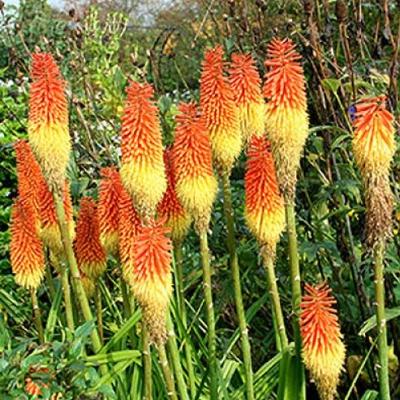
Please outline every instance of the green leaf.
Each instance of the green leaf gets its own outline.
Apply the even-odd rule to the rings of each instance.
[[[327,78],[322,81],[322,85],[324,88],[329,90],[335,93],[337,92],[341,84],[340,80],[331,78]]]
[[[121,351],[116,351],[111,353],[99,354],[88,356],[84,359],[87,364],[91,365],[95,365],[109,363],[114,363],[123,361],[130,360],[139,364],[141,363],[141,352],[137,350],[123,350]]]
[[[59,308],[61,303],[62,295],[62,288],[61,283],[58,287],[54,298],[52,304],[47,320],[45,330],[45,334],[46,342],[51,342],[53,337],[54,331],[56,325]]]
[[[363,336],[368,332],[376,327],[377,323],[376,322],[376,315],[374,315],[364,322],[359,332],[359,335]],[[400,316],[400,307],[396,307],[394,308],[385,310],[385,316],[386,322],[387,322]]]
[[[129,334],[129,332],[141,318],[141,313],[139,309],[137,309],[134,313],[124,324],[119,330],[110,340],[99,352],[99,354],[104,354],[121,340]]]
[[[301,358],[297,357],[293,345],[291,345],[284,353],[281,361],[279,375],[279,381],[278,400],[305,399],[305,377],[303,364]]]
[[[378,397],[379,393],[377,391],[373,390],[367,390],[364,394],[361,400],[373,400],[378,399]]]

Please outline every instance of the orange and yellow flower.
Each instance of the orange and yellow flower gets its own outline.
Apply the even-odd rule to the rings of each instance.
[[[118,211],[119,210],[118,224],[119,246],[119,253],[123,276],[126,282],[131,282],[131,275],[134,271],[133,262],[133,256],[132,252],[134,239],[141,225],[141,220],[134,206],[131,198],[123,187],[119,199]]]
[[[308,134],[308,119],[306,99],[304,74],[300,62],[301,56],[296,52],[294,43],[289,39],[273,39],[268,48],[268,52],[265,64],[267,71],[265,76],[264,95],[267,101],[266,106],[266,117],[265,121],[267,134],[271,143],[276,164],[278,181],[283,195],[292,201],[294,196],[297,177],[297,170],[299,166],[301,154]]]
[[[118,214],[119,200],[123,189],[119,172],[113,167],[108,168],[103,168],[101,171],[102,180],[100,181],[99,194],[98,214],[100,230],[100,240],[107,253],[115,255],[118,253],[118,224],[119,218]]]
[[[16,154],[16,165],[18,181],[18,194],[23,204],[30,203],[33,207],[34,214],[37,227],[40,228],[40,213],[39,190],[44,183],[44,179],[39,165],[36,160],[28,143],[24,140],[19,140],[14,146]]]
[[[10,255],[12,270],[15,276],[15,279],[18,284],[28,289],[37,289],[40,284],[45,272],[45,265],[43,247],[38,235],[33,206],[29,203],[24,203],[19,197],[13,205],[11,216],[11,232]]]
[[[152,99],[154,92],[151,85],[132,82],[127,90],[127,98],[124,113],[122,118],[121,141],[122,159],[121,176],[124,187],[133,198],[140,214],[147,217],[153,217],[158,204],[161,200],[166,189],[167,185],[163,161],[163,155],[162,138],[157,108]]]
[[[45,246],[46,246],[52,251],[54,255],[58,257],[62,255],[64,251],[63,244],[61,238],[61,234],[57,220],[55,206],[53,196],[45,180],[43,178],[39,191],[39,207],[41,226],[40,236]],[[75,235],[74,229],[73,212],[72,202],[70,192],[69,183],[65,180],[63,190],[63,200],[65,216],[68,226],[71,238],[73,239]]]
[[[337,312],[334,307],[336,301],[331,294],[331,290],[325,282],[314,287],[307,284],[305,286],[306,293],[303,297],[301,305],[300,327],[303,344],[303,360],[312,378],[315,382],[319,393],[322,400],[333,400],[335,397],[340,375],[344,365],[345,357],[345,346],[342,340]]]
[[[183,103],[179,107],[179,113],[176,117],[177,126],[176,128],[175,139],[172,150],[172,159],[176,180],[176,189],[177,195],[183,206],[193,218],[198,229],[207,227],[209,222],[212,207],[217,191],[217,181],[214,175],[212,165],[212,155],[210,142],[204,122],[203,118],[199,115],[196,105],[192,103],[187,104]]]
[[[173,167],[171,149],[166,149],[164,152],[164,161],[168,184],[167,189],[161,202],[158,207],[158,214],[159,218],[165,220],[165,225],[171,229],[171,236],[174,241],[182,241],[187,234],[191,221],[191,219],[187,212],[183,207],[176,193],[176,181],[175,172]]]
[[[395,131],[393,123],[394,119],[392,114],[386,109],[385,102],[386,98],[383,96],[368,98],[361,101],[356,105],[356,112],[354,122],[354,129],[353,148],[356,161],[363,174],[388,175],[390,167],[396,148],[394,136]]]
[[[74,244],[74,248],[79,269],[89,278],[95,280],[102,275],[106,267],[106,254],[100,242],[100,232],[97,211],[97,206],[94,200],[89,197],[83,197],[80,203],[80,207],[76,229],[76,236]]]
[[[269,252],[275,253],[276,245],[285,226],[285,216],[283,199],[280,194],[277,182],[274,162],[268,141],[263,137],[253,137],[248,148],[248,157],[245,176],[245,218],[250,229],[259,242],[261,246],[265,246]]]
[[[30,89],[28,132],[30,145],[41,167],[46,180],[51,188],[61,190],[64,184],[66,170],[69,159],[69,155],[71,148],[71,143],[68,128],[68,113],[67,100],[65,94],[65,88],[66,84],[62,77],[58,67],[50,54],[42,53],[37,53],[32,55],[31,77],[32,82]]]
[[[241,54],[233,53],[229,72],[230,74],[229,78],[235,102],[238,108],[241,130],[243,139],[247,144],[253,136],[259,137],[264,135],[265,131],[265,104],[261,89],[261,80],[253,58],[250,54]]]
[[[169,232],[169,228],[163,226],[161,222],[153,222],[148,226],[142,226],[135,238],[133,244],[134,269],[130,277],[130,284],[135,297],[139,303],[142,309],[145,322],[148,327],[150,335],[153,341],[157,343],[163,343],[166,339],[166,320],[167,312],[172,291],[172,280],[170,268],[172,245],[171,239],[167,235]]]
[[[366,209],[366,242],[372,248],[381,241],[385,241],[391,237],[392,233],[393,196],[389,179],[390,165],[396,149],[394,134],[393,115],[386,109],[384,96],[369,98],[360,101],[356,106],[356,111],[353,123],[354,127],[353,147],[355,158],[364,182]]]
[[[227,79],[224,75],[223,51],[221,46],[218,46],[213,49],[207,51],[204,57],[200,82],[200,105],[211,140],[211,144],[214,158],[218,166],[226,171],[230,171],[241,150],[242,140],[239,117],[239,112],[234,100],[234,95]]]

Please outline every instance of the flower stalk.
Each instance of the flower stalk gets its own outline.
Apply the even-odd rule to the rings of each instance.
[[[37,329],[38,333],[39,342],[42,344],[44,343],[44,332],[42,322],[41,313],[38,302],[37,296],[37,292],[35,288],[31,288],[30,290],[31,294],[32,307],[33,311],[35,324]]]
[[[178,241],[174,241],[174,259],[175,263],[176,283],[176,289],[179,314],[184,330],[187,331],[187,312],[185,304],[184,292],[183,263],[182,244]],[[186,362],[186,366],[188,374],[190,391],[191,397],[195,399],[196,393],[195,372],[194,372],[192,352],[191,347],[186,339],[184,343],[184,347]]]
[[[174,380],[172,372],[169,366],[168,359],[166,354],[165,345],[160,343],[157,347],[159,358],[160,365],[163,372],[164,377],[166,385],[168,398],[172,400],[178,400],[177,394],[176,393]]]
[[[224,206],[224,210],[227,227],[227,242],[230,258],[230,262],[235,298],[236,311],[239,324],[241,339],[241,346],[246,379],[245,383],[246,389],[247,399],[250,400],[254,399],[253,377],[251,351],[245,312],[243,302],[242,292],[241,288],[240,271],[237,252],[236,253],[235,236],[234,213],[232,205],[232,201],[231,190],[228,172],[224,171],[221,174],[223,188]]]
[[[208,360],[210,383],[210,400],[218,400],[218,383],[216,349],[216,341],[215,318],[212,291],[211,271],[209,249],[208,245],[207,230],[204,228],[198,232],[200,243],[200,250],[202,263],[203,277],[203,288],[205,300],[208,332]]]
[[[85,291],[81,281],[78,267],[74,252],[68,224],[66,220],[62,198],[58,192],[54,190],[53,194],[57,218],[60,230],[66,258],[69,265],[73,284],[85,321],[92,321],[93,317]],[[94,352],[97,353],[101,348],[102,344],[97,329],[93,329],[91,333],[91,339]],[[100,368],[105,372],[107,371],[107,367],[103,364]]]
[[[389,370],[388,357],[387,326],[385,312],[385,299],[384,276],[384,256],[385,246],[383,241],[380,241],[376,246],[374,250],[374,268],[375,278],[374,282],[375,286],[376,312],[376,316],[378,335],[379,368],[378,369],[379,381],[381,400],[390,400],[390,393]]]

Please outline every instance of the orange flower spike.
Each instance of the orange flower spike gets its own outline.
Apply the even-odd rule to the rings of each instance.
[[[239,118],[244,141],[248,143],[253,135],[259,137],[264,135],[265,129],[265,104],[261,89],[261,80],[253,58],[250,54],[242,54],[234,53],[232,57],[229,74],[230,84],[234,95],[234,99],[239,111]]]
[[[94,200],[89,197],[83,197],[81,200],[79,213],[76,230],[76,236],[74,244],[75,251],[78,265],[80,270],[91,279],[97,279],[104,271],[106,267],[106,254],[100,242],[100,232],[97,211],[97,206]]]
[[[176,127],[175,139],[172,150],[172,158],[176,181],[176,189],[177,195],[183,206],[193,218],[198,229],[207,228],[209,221],[212,207],[217,191],[217,181],[214,175],[212,165],[212,155],[210,142],[204,122],[203,118],[200,116],[194,103],[187,104],[183,103],[179,105],[179,113],[176,117],[177,126]]]
[[[294,196],[297,177],[297,170],[299,166],[301,154],[308,135],[308,118],[306,100],[304,72],[300,63],[301,56],[296,52],[294,43],[289,39],[273,39],[268,48],[267,58],[265,64],[267,71],[265,77],[264,96],[267,100],[266,109],[266,130],[269,138],[276,163],[278,181],[283,195],[291,200]]]
[[[206,51],[203,62],[200,83],[200,105],[211,140],[211,144],[214,158],[218,166],[229,172],[241,151],[242,139],[239,117],[239,112],[234,100],[234,95],[226,77],[223,74],[223,51],[221,46],[218,46],[213,49]]]
[[[363,174],[386,175],[389,173],[390,165],[396,149],[396,145],[394,137],[395,130],[393,122],[394,120],[393,115],[386,109],[385,102],[385,96],[379,96],[381,97],[369,98],[360,101],[356,106],[355,118],[353,123],[354,129],[353,147],[356,161],[360,169]]]
[[[306,284],[305,289],[306,294],[303,297],[301,305],[300,327],[303,344],[303,360],[312,378],[315,382],[319,393],[322,400],[333,400],[335,397],[340,374],[343,369],[345,358],[345,346],[342,340],[337,312],[334,307],[336,301],[331,294],[331,290],[325,282],[314,287]]]
[[[161,200],[166,189],[167,185],[163,161],[163,155],[162,138],[157,108],[152,99],[154,92],[151,85],[132,82],[127,90],[127,98],[124,113],[122,118],[121,141],[122,159],[121,176],[124,187],[135,200],[135,205],[142,216],[152,217],[158,204]]]
[[[53,196],[47,184],[43,178],[41,184],[39,191],[39,207],[41,226],[40,236],[45,246],[47,246],[56,256],[60,256],[64,254],[64,250],[59,227],[57,220]],[[68,225],[71,237],[74,238],[75,234],[74,227],[72,202],[70,192],[69,183],[65,180],[63,191],[63,199],[65,215]]]
[[[138,301],[142,308],[144,319],[149,329],[150,335],[153,341],[157,343],[164,343],[167,335],[166,330],[166,320],[167,312],[172,291],[172,279],[170,270],[172,245],[171,239],[167,235],[169,228],[165,227],[159,222],[154,222],[148,226],[142,226],[133,243],[134,270],[130,277],[130,284],[135,297]]]
[[[113,167],[109,168],[103,168],[101,171],[102,178],[100,182],[99,193],[99,199],[98,212],[100,231],[100,240],[107,253],[116,255],[118,252],[118,214],[119,200],[123,189],[120,176],[117,170]]]
[[[124,188],[122,188],[119,200],[118,210],[119,210],[118,224],[119,246],[119,253],[123,277],[128,284],[131,280],[131,275],[134,269],[133,264],[133,258],[132,251],[134,238],[138,232],[141,225],[141,221],[139,216],[135,209],[131,198]]]
[[[18,140],[14,146],[16,154],[16,165],[18,181],[18,193],[19,197],[24,204],[27,202],[31,203],[33,207],[35,218],[38,227],[40,227],[40,214],[39,193],[39,189],[43,183],[44,179],[39,165],[36,160],[28,143],[24,140]]]
[[[11,220],[11,232],[10,255],[12,270],[15,276],[15,279],[18,284],[28,289],[37,289],[43,279],[45,268],[44,254],[42,244],[38,236],[37,231],[33,207],[31,203],[24,203],[19,197],[12,207]]]
[[[68,128],[68,113],[67,100],[65,94],[65,88],[66,84],[52,56],[46,53],[37,53],[32,55],[31,75],[32,83],[30,89],[28,132],[30,145],[41,167],[46,180],[51,188],[62,188],[64,183],[65,175],[71,149],[71,143]]]
[[[259,242],[261,246],[267,246],[267,250],[273,254],[280,236],[285,227],[285,216],[283,199],[280,195],[276,177],[274,162],[268,141],[263,137],[253,137],[248,148],[248,157],[245,176],[245,218],[250,229]]]
[[[188,231],[190,225],[191,219],[187,212],[186,212],[176,194],[176,179],[171,157],[171,149],[164,150],[164,162],[166,170],[168,184],[167,189],[161,202],[158,207],[158,215],[160,219],[165,219],[167,228],[168,226],[171,230],[171,236],[174,241],[182,241],[185,237]]]

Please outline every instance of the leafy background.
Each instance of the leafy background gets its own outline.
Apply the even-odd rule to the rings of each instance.
[[[0,396],[5,399],[28,398],[23,389],[26,377],[38,377],[49,385],[43,392],[43,399],[61,391],[66,398],[139,398],[140,359],[133,346],[140,328],[138,314],[127,320],[121,313],[122,297],[118,283],[118,268],[112,260],[101,291],[106,299],[105,312],[106,336],[115,340],[104,350],[117,358],[110,363],[117,372],[103,379],[99,377],[94,366],[102,357],[85,355],[84,347],[92,326],[86,323],[79,328],[72,343],[67,343],[61,322],[59,281],[55,279],[55,296],[44,284],[39,293],[39,299],[46,321],[47,345],[38,347],[28,294],[14,283],[8,257],[10,207],[16,194],[16,182],[13,144],[17,138],[26,137],[30,54],[37,49],[53,53],[68,83],[68,97],[70,105],[70,131],[74,148],[69,169],[74,205],[82,195],[96,195],[100,167],[118,163],[120,121],[127,83],[130,79],[147,80],[155,86],[165,143],[172,142],[177,103],[183,99],[198,99],[200,67],[204,49],[220,42],[228,56],[235,51],[251,51],[262,75],[267,44],[273,36],[291,36],[304,59],[311,129],[302,162],[297,193],[298,231],[303,280],[312,283],[327,279],[335,294],[348,355],[340,389],[340,398],[345,398],[351,384],[355,387],[350,398],[376,399],[376,354],[367,352],[373,347],[375,336],[373,321],[373,279],[370,258],[362,253],[364,230],[364,203],[359,174],[354,165],[351,149],[351,107],[360,96],[385,93],[398,130],[399,101],[398,82],[400,3],[395,1],[314,1],[268,0],[244,1],[182,0],[169,2],[109,1],[74,2],[70,9],[62,11],[51,8],[45,0],[21,0],[18,7],[0,5],[0,226]],[[278,366],[265,274],[260,262],[256,243],[247,230],[243,215],[245,158],[243,154],[232,173],[233,193],[244,298],[249,320],[257,398],[277,398]],[[212,254],[214,295],[216,304],[218,343],[224,398],[241,398],[240,347],[225,237],[222,204],[219,196],[213,212],[209,242]],[[185,265],[185,295],[189,306],[190,335],[197,359],[196,368],[201,393],[205,371],[205,324],[202,318],[201,274],[196,236],[191,232],[184,245]],[[399,358],[400,352],[399,316],[400,285],[398,206],[386,263],[386,281],[390,352],[393,398],[400,397]],[[285,316],[290,320],[290,287],[287,266],[286,239],[284,235],[278,248],[277,271]],[[397,206],[399,202],[399,156],[396,152],[391,181]],[[159,377],[155,389],[161,399],[165,395],[160,371],[156,371]],[[356,374],[366,353],[368,358],[360,376]],[[178,336],[189,340],[188,335],[178,324]],[[313,396],[314,386],[310,384],[307,391]]]

